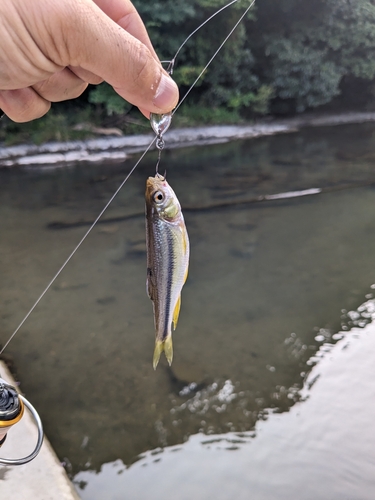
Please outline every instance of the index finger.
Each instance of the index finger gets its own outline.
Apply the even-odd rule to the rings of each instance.
[[[125,30],[144,44],[150,51],[156,60],[160,61],[153,47],[144,24],[136,9],[130,0],[93,0],[96,5],[109,17]]]

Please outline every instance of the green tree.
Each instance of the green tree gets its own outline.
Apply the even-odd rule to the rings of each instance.
[[[306,43],[306,38],[300,34],[296,34],[288,38],[271,37],[267,44],[267,58],[270,62],[269,79],[276,90],[278,98],[293,101],[297,112],[303,111],[307,108],[313,108],[327,103],[340,93],[339,85],[343,75],[342,68],[338,67],[333,61],[329,60],[327,48],[318,49]]]
[[[344,77],[353,77],[371,81],[375,75],[375,8],[373,0],[292,0],[282,0],[276,3],[269,0],[263,0],[258,11],[257,36],[255,43],[260,77],[263,82],[273,86],[278,100],[287,100],[296,111],[301,111],[328,103],[341,92],[340,85]]]
[[[268,114],[272,102],[271,110],[302,111],[327,104],[341,93],[344,79],[357,82],[354,88],[362,89],[365,84],[370,85],[375,76],[375,0],[266,0],[261,0],[233,34],[217,57],[198,82],[179,113],[205,122],[218,119],[227,120],[232,115],[233,120],[258,114]],[[203,21],[227,3],[226,0],[133,0],[145,22],[158,55],[163,60],[170,60],[183,42]],[[194,81],[236,22],[249,0],[241,0],[210,21],[189,40],[178,55],[173,75],[179,85],[182,97]],[[130,108],[108,85],[103,84],[90,92],[89,102],[103,107],[107,115],[114,113],[123,113]]]
[[[197,88],[189,97],[189,104],[208,108],[224,106],[233,109],[233,97],[252,93],[254,100],[236,100],[237,108],[251,106],[256,100],[257,93],[261,86],[259,80],[253,71],[254,59],[248,44],[248,38],[245,24],[241,24],[223,48],[218,56],[197,84]],[[184,1],[168,0],[164,2],[151,2],[135,0],[135,4],[146,23],[151,35],[152,40],[161,59],[167,60],[172,58],[183,41],[206,19],[221,7],[227,4],[227,0],[193,0],[188,3]],[[233,27],[239,17],[241,10],[248,6],[248,0],[241,0],[218,15],[198,31],[187,43],[179,54],[174,72],[174,76],[181,89],[182,95],[193,82]],[[247,18],[254,19],[253,11]],[[264,87],[261,100],[265,100]]]

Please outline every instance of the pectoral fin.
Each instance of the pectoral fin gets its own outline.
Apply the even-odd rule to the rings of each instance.
[[[146,289],[148,297],[152,300],[156,299],[155,298],[155,292],[154,294],[155,289],[154,285],[152,281],[153,275],[152,277],[152,272],[151,268],[147,268],[147,272]]]
[[[175,331],[177,324],[180,311],[181,303],[181,294],[178,299],[174,310],[173,317],[173,328]]]

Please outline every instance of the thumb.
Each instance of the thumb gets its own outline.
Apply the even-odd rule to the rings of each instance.
[[[60,35],[63,39],[61,44],[53,44],[58,51],[62,66],[76,66],[96,75],[112,85],[118,94],[131,103],[144,110],[155,113],[164,113],[170,111],[178,104],[178,89],[176,84],[163,69],[161,65],[147,46],[134,36],[120,26],[90,0],[65,0],[62,4],[68,5],[68,9],[60,9]],[[126,1],[129,6],[129,13],[134,19],[134,8],[131,3]]]

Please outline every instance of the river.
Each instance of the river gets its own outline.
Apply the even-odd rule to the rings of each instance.
[[[170,370],[163,358],[155,373],[151,366],[154,340],[152,307],[145,290],[144,190],[146,177],[154,174],[156,156],[153,152],[141,163],[104,216],[4,353],[28,398],[41,414],[46,433],[84,500],[163,498],[215,498],[371,500],[375,491],[374,401],[375,389],[373,294],[375,279],[375,125],[367,124],[307,129],[297,133],[196,148],[165,151],[160,166],[179,197],[190,236],[191,258],[189,277],[183,291],[179,324],[174,336],[174,361]],[[135,157],[123,163],[83,164],[51,169],[31,168],[0,170],[0,294],[1,304],[0,341],[4,343],[72,250],[135,162]],[[311,190],[319,194],[264,200],[264,196]]]

